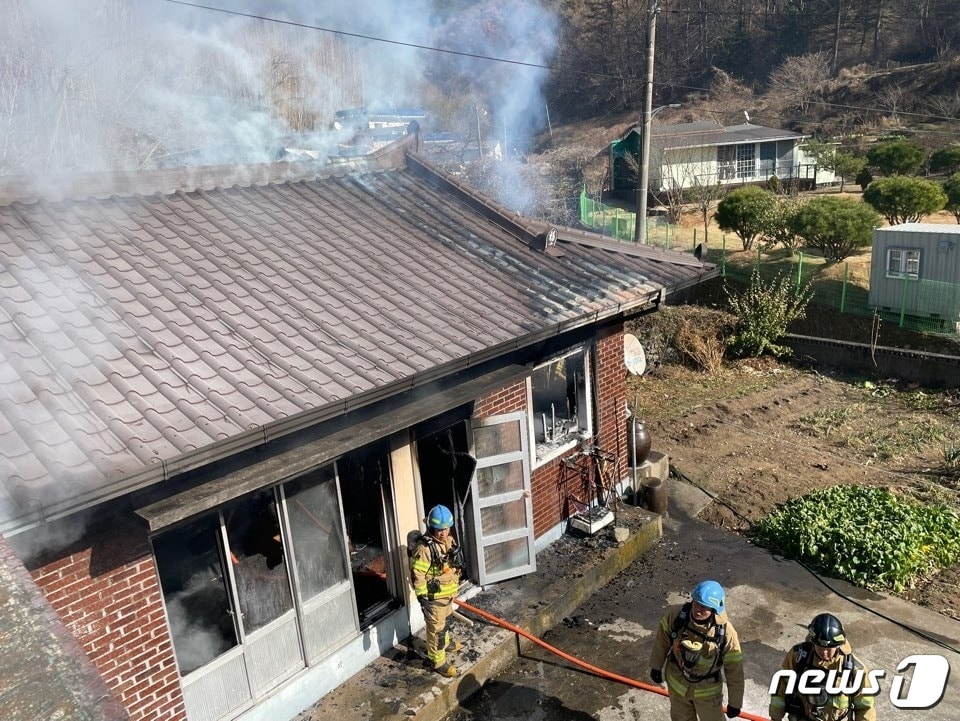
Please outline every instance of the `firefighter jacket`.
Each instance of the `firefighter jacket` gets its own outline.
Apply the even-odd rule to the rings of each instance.
[[[650,658],[650,669],[662,669],[666,661],[665,678],[669,692],[681,698],[704,699],[722,695],[722,678],[726,678],[728,705],[742,708],[744,693],[743,657],[738,635],[725,613],[716,613],[703,624],[690,617],[688,606],[678,606],[669,610],[660,620]],[[695,659],[683,653],[682,646],[685,639],[702,645]]]
[[[769,714],[772,721],[780,721],[788,714],[793,719],[817,721],[840,721],[847,718],[851,702],[854,712],[849,721],[877,721],[873,697],[857,692],[851,696],[846,694],[826,695],[820,698],[800,694],[795,687],[794,693],[787,696],[787,679],[781,679],[776,693],[771,695]],[[830,662],[825,662],[816,654],[812,643],[806,642],[794,646],[785,656],[781,669],[795,671],[798,675],[809,669],[835,670],[838,674],[837,679],[832,686],[836,687],[841,682],[840,675],[846,667],[851,673],[851,678],[843,685],[848,686],[854,683],[853,674],[863,671],[862,684],[867,685],[868,670],[853,654],[849,642],[845,642]]]
[[[429,532],[422,535],[412,554],[411,561],[412,582],[415,594],[419,599],[426,598],[430,600],[452,598],[457,595],[460,581],[460,569],[455,565],[458,554],[457,544],[451,533],[442,541]]]

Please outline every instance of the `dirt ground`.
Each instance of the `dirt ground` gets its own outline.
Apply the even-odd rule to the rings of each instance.
[[[882,486],[923,499],[944,501],[960,509],[960,469],[949,451],[960,442],[960,393],[928,391],[915,387],[822,374],[765,358],[732,363],[712,376],[671,362],[659,364],[642,376],[631,378],[632,403],[650,432],[654,449],[669,454],[673,468],[717,498],[700,517],[718,526],[743,533],[778,504],[811,491],[838,484]],[[960,620],[960,566],[923,580],[903,595],[906,599]]]

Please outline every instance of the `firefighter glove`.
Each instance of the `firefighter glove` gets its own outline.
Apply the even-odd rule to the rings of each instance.
[[[734,706],[728,704],[725,713],[726,717],[731,719],[739,716],[742,710],[738,707]]]
[[[658,685],[663,683],[663,677],[662,673],[660,669],[652,669],[650,672],[650,678]]]
[[[438,579],[430,579],[427,583],[427,590],[429,596],[433,596],[439,593],[441,589],[440,582]]]

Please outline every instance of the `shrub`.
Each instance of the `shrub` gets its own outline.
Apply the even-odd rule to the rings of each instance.
[[[795,288],[790,277],[781,274],[768,283],[762,281],[757,267],[752,271],[750,287],[742,291],[726,291],[731,310],[738,318],[735,333],[728,338],[727,345],[735,355],[746,357],[757,357],[767,352],[781,357],[791,352],[788,347],[778,345],[774,342],[786,333],[787,326],[794,320],[805,317],[806,308],[812,296],[812,290],[809,283],[799,289]]]
[[[693,365],[696,369],[703,370],[712,375],[722,367],[726,346],[726,336],[733,325],[725,316],[717,316],[705,324],[702,318],[684,318],[679,322],[673,342],[674,345],[684,359]]]
[[[872,146],[867,151],[867,163],[871,166],[878,169],[882,175],[888,176],[897,175],[912,175],[918,172],[923,166],[926,159],[926,154],[923,146],[912,140],[901,139],[882,142]]]
[[[761,246],[763,250],[768,251],[779,244],[788,251],[790,256],[794,256],[803,239],[794,232],[792,223],[794,217],[802,206],[803,202],[792,198],[777,197],[775,205],[767,217],[763,233],[764,242]]]
[[[787,501],[760,521],[754,529],[756,542],[789,558],[800,561],[832,576],[842,578],[863,587],[901,592],[923,577],[960,560],[960,519],[956,512],[943,505],[926,505],[896,496],[887,490],[848,485],[829,488]]]
[[[930,157],[929,168],[932,173],[937,173],[946,171],[951,174],[960,170],[960,145],[956,143],[936,151]]]
[[[741,240],[744,250],[749,250],[757,236],[762,234],[767,223],[769,214],[773,211],[776,202],[774,194],[757,186],[747,186],[731,191],[718,205],[714,217],[721,230],[735,233]]]
[[[840,261],[862,248],[869,247],[872,243],[873,229],[880,225],[880,217],[872,207],[855,199],[830,196],[823,196],[811,200],[799,208],[788,220],[794,233],[804,239],[807,245],[819,249],[828,260]]]
[[[895,176],[876,180],[869,185],[863,194],[863,200],[884,216],[890,225],[921,221],[928,215],[942,209],[949,200],[940,184],[919,178]]]
[[[952,213],[956,219],[958,224],[960,224],[960,173],[956,173],[944,182],[943,186],[944,192],[947,198],[945,209]]]

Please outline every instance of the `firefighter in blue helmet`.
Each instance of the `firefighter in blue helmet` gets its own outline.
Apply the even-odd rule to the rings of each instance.
[[[421,606],[426,624],[426,655],[433,669],[445,677],[455,677],[458,673],[456,667],[446,657],[447,651],[454,652],[460,650],[462,644],[451,638],[446,629],[447,618],[453,611],[453,601],[458,592],[462,565],[460,550],[451,532],[454,522],[452,512],[442,504],[431,509],[426,519],[427,533],[421,535],[411,553],[411,569],[414,591]]]
[[[725,593],[719,582],[708,580],[700,583],[692,590],[690,602],[670,609],[660,620],[650,659],[651,679],[658,684],[666,682],[671,704],[671,721],[723,721],[723,680],[726,680],[728,699],[726,715],[730,719],[740,715],[744,693],[743,657],[737,632],[726,616]]]

